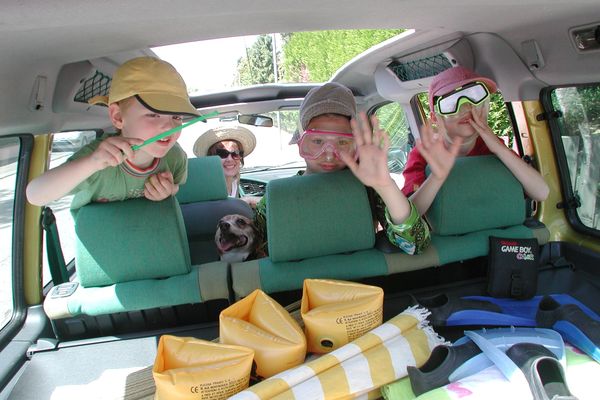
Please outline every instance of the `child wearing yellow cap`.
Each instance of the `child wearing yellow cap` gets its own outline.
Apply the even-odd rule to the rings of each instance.
[[[184,183],[187,177],[187,156],[177,143],[180,131],[143,147],[135,151],[131,148],[161,133],[181,125],[184,114],[195,116],[199,114],[190,102],[184,81],[172,65],[155,57],[139,57],[122,64],[114,74],[108,96],[96,96],[90,100],[90,104],[104,104],[108,106],[108,116],[118,133],[106,135],[79,150],[64,164],[48,171],[30,182],[27,188],[27,196],[30,204],[43,205],[69,194],[74,194],[70,210],[75,210],[91,202],[108,202],[143,197],[157,202],[177,193],[180,184]]]

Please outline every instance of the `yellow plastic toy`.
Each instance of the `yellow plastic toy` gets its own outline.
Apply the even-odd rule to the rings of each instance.
[[[178,337],[164,334],[160,339],[156,357],[152,372],[156,386],[155,400],[200,400],[208,399],[215,400],[226,399],[248,387],[254,352],[253,350],[245,347],[220,344],[189,337]]]
[[[224,343],[245,346],[251,348],[255,351],[255,360],[257,367],[257,375],[265,378],[300,364],[304,361],[306,354],[306,339],[302,330],[299,325],[284,308],[258,288],[249,295],[221,312],[220,317],[220,342]]]
[[[307,341],[308,351],[315,353],[327,353],[348,343],[383,323],[383,290],[378,287],[351,282],[333,280],[307,279],[304,282],[301,309],[302,318],[304,322]]]

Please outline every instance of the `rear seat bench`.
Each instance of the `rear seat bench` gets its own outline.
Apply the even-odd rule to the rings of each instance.
[[[58,336],[83,337],[134,329],[136,324],[140,330],[147,329],[150,324],[172,321],[172,325],[207,320],[216,321],[220,309],[228,305],[231,297],[229,281],[229,264],[220,261],[213,241],[218,221],[222,216],[235,213],[253,217],[253,210],[240,199],[228,198],[221,161],[217,156],[189,159],[187,182],[181,186],[176,198],[155,202],[142,198],[118,202],[89,204],[78,211],[75,221],[76,237],[76,259],[77,281],[58,285],[49,292],[44,303],[44,309],[51,320]],[[205,308],[200,305],[211,300],[217,303]]]
[[[349,171],[287,178],[270,182],[267,188],[267,210],[270,257],[231,265],[234,295],[240,299],[259,287],[268,293],[300,289],[305,278],[326,278],[356,280],[369,277],[389,275],[437,266],[487,255],[489,247],[489,236],[535,238],[542,244],[548,243],[549,231],[541,224],[534,228],[525,225],[525,199],[521,185],[495,156],[458,158],[451,173],[426,216],[433,229],[431,246],[421,255],[407,255],[390,245],[384,237],[376,246],[372,230],[371,215],[365,189]]]
[[[135,324],[140,330],[147,329],[150,324],[172,321],[173,325],[182,324],[177,318],[184,318],[192,322],[204,319],[215,320],[218,316],[219,309],[229,305],[228,263],[219,261],[214,244],[214,235],[218,220],[222,215],[234,212],[245,214],[252,212],[247,204],[238,199],[228,199],[220,160],[216,156],[190,160],[189,182],[181,187],[177,197],[155,202],[142,198],[118,202],[89,204],[78,211],[75,221],[76,239],[76,281],[58,285],[49,292],[44,303],[44,308],[59,337],[83,337],[134,329]],[[215,300],[218,305],[202,308],[202,303]]]

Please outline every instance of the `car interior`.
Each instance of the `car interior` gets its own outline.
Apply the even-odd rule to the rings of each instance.
[[[593,0],[500,2],[487,0],[454,2],[416,1],[279,2],[268,0],[251,5],[237,0],[214,2],[135,0],[30,4],[11,0],[2,5],[0,45],[5,55],[0,63],[0,171],[3,182],[3,238],[8,256],[2,258],[2,288],[8,303],[7,319],[0,331],[0,399],[85,398],[95,391],[100,398],[145,398],[154,394],[147,368],[154,363],[159,338],[166,334],[210,340],[219,337],[219,313],[259,288],[285,307],[300,300],[305,278],[345,280],[378,286],[384,290],[383,321],[398,315],[418,299],[443,294],[450,297],[486,296],[489,273],[490,237],[534,239],[540,247],[535,296],[567,294],[600,315],[600,209],[597,205],[599,177],[596,158],[600,124],[600,23],[598,3]],[[247,195],[267,196],[269,257],[234,263],[221,261],[214,245],[215,228],[223,215],[238,214],[251,218],[255,212],[244,200],[229,197],[218,157],[189,157],[188,179],[176,196],[157,203],[143,198],[120,202],[88,204],[77,213],[72,244],[67,243],[51,209],[28,204],[24,191],[29,181],[52,167],[53,138],[62,132],[86,132],[60,140],[61,150],[82,146],[112,129],[105,106],[87,104],[91,97],[108,93],[113,73],[120,64],[137,56],[156,56],[152,47],[245,35],[344,29],[401,29],[405,31],[355,56],[329,78],[352,89],[359,110],[375,116],[387,105],[398,106],[405,118],[402,127],[413,146],[430,110],[421,98],[435,75],[454,66],[465,66],[497,82],[512,129],[511,148],[540,172],[551,189],[547,200],[538,203],[524,197],[522,186],[495,156],[460,158],[425,216],[432,231],[431,244],[423,254],[409,255],[390,245],[381,232],[374,232],[366,189],[348,170],[293,179],[302,166],[293,163],[276,168],[251,168],[242,173],[240,184]],[[204,115],[215,111],[253,128],[273,125],[272,112],[298,109],[308,91],[323,82],[272,83],[191,95],[191,103]],[[450,342],[462,336],[465,326],[444,326],[435,330]],[[73,245],[75,260],[63,259],[62,250],[67,245]],[[126,382],[137,372],[142,374],[140,389]],[[585,103],[588,89],[599,99]],[[207,54],[204,63],[220,55]],[[5,165],[16,165],[11,174]]]

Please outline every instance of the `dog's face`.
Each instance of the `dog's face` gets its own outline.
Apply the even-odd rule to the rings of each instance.
[[[219,221],[215,237],[215,242],[220,255],[220,260],[228,262],[239,262],[247,260],[250,255],[254,255],[259,244],[259,233],[252,220],[244,216],[235,214],[225,216]]]

